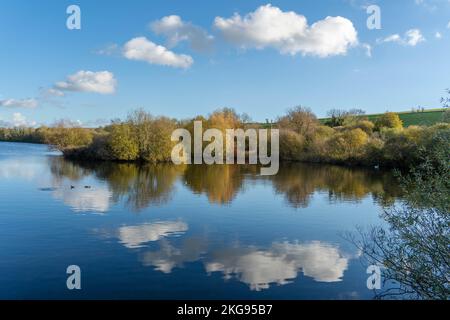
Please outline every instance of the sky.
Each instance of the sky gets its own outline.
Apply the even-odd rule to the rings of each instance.
[[[153,114],[185,119],[201,114],[206,115],[219,108],[226,107],[234,108],[238,113],[247,113],[255,121],[275,119],[288,109],[300,105],[308,107],[320,117],[326,116],[327,110],[359,108],[369,113],[410,110],[414,107],[436,108],[440,106],[440,99],[450,85],[450,0],[319,0],[242,1],[230,0],[202,1],[198,0],[110,1],[3,0],[0,6],[0,126],[29,126],[50,125],[61,118],[85,126],[104,125],[112,119],[125,118],[130,111],[141,107]],[[376,4],[380,10],[380,29],[368,28],[367,21],[370,16],[366,8]],[[75,23],[67,9],[72,4],[80,8],[80,29],[68,29],[67,22]]]

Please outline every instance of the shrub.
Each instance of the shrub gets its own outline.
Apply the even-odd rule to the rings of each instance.
[[[367,134],[370,135],[372,134],[375,127],[375,124],[372,122],[368,120],[362,120],[358,121],[349,127],[352,129],[356,129],[358,128],[362,130]]]
[[[111,153],[111,158],[118,160],[124,160],[128,161],[137,159],[139,155],[139,148],[131,127],[129,124],[114,124],[111,128],[107,141],[108,147]]]
[[[359,160],[364,152],[364,147],[368,140],[368,135],[361,129],[357,128],[357,129],[348,130],[341,132],[337,134],[328,141],[328,151],[331,156],[333,160],[341,162],[344,161],[349,161],[351,162]]]
[[[381,116],[376,120],[375,125],[375,126],[377,130],[381,130],[383,128],[392,128],[396,129],[401,128],[403,127],[403,123],[398,114],[391,112],[387,112]]]
[[[300,160],[303,155],[305,144],[305,138],[301,135],[291,130],[287,129],[280,130],[279,143],[280,158],[283,160],[287,160],[291,161],[296,160]]]
[[[392,166],[405,166],[407,167],[412,166],[418,161],[420,154],[420,150],[423,146],[423,138],[425,133],[422,127],[413,126],[402,130],[400,129],[386,129],[381,132],[385,142],[383,158],[385,162]]]
[[[62,126],[58,126],[51,129],[46,132],[44,139],[45,143],[52,145],[61,151],[65,151],[67,149],[77,148],[87,146],[91,143],[93,138],[93,134],[91,130],[86,128],[74,127],[70,128]]]

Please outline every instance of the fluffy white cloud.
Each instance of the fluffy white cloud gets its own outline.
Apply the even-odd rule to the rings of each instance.
[[[437,39],[441,39],[442,38],[442,34],[440,32],[436,32],[435,34],[435,38]]]
[[[14,113],[12,122],[14,126],[25,126],[27,124],[26,117],[20,113]]]
[[[36,99],[3,99],[5,100],[0,100],[0,106],[3,107],[18,107],[29,108],[33,108],[37,107],[38,103]]]
[[[114,77],[113,73],[106,71],[101,71],[97,72],[81,70],[74,74],[68,76],[66,80],[64,81],[57,82],[51,90],[50,94],[62,96],[64,91],[81,92],[88,92],[104,94],[110,94],[114,93],[116,89],[117,81]]]
[[[206,51],[212,48],[214,37],[210,35],[203,29],[188,22],[183,21],[178,15],[171,15],[162,18],[150,24],[152,31],[159,35],[164,35],[167,39],[167,45],[172,48],[182,41],[186,41],[190,44],[191,48],[197,51]]]
[[[159,240],[160,239],[171,235],[175,235],[186,232],[188,229],[188,225],[181,221],[163,221],[154,223],[135,226],[124,226],[119,228],[118,232],[118,236],[121,242],[125,247],[130,248],[135,248],[142,247],[145,243]]]
[[[406,31],[405,35],[402,37],[398,34],[394,34],[387,37],[383,39],[378,39],[378,43],[384,43],[391,42],[398,43],[404,45],[411,46],[415,46],[420,43],[424,41],[425,41],[425,37],[424,37],[419,29],[411,29],[407,31]]]
[[[0,117],[0,127],[33,127],[37,125],[37,121],[28,120],[23,114],[16,112],[18,113],[13,113],[12,117],[8,119],[5,119]]]
[[[285,12],[276,7],[267,4],[242,17],[236,13],[231,18],[216,17],[214,24],[217,29],[221,31],[226,40],[243,48],[255,48],[260,49],[268,47],[274,47],[282,53],[294,55],[300,53],[304,55],[311,55],[323,57],[346,54],[350,47],[358,44],[357,32],[354,27],[351,21],[340,16],[334,17],[329,16],[309,26],[306,17],[291,11]]]
[[[224,275],[225,279],[236,277],[241,282],[248,284],[251,289],[257,291],[268,288],[272,282],[281,285],[289,283],[291,280],[296,278],[300,270],[307,276],[312,277],[314,280],[322,282],[334,282],[341,281],[344,273],[348,266],[348,259],[341,254],[337,247],[327,244],[319,242],[314,242],[305,244],[284,242],[280,243],[275,242],[268,250],[259,250],[255,248],[234,248],[217,252],[212,262],[208,262],[205,267],[207,272],[216,272],[221,271]]]
[[[0,118],[0,124],[1,126],[10,127],[32,127],[37,125],[36,121],[28,120],[27,119],[23,114],[16,112],[18,113],[13,113],[11,120],[1,120]]]
[[[138,37],[132,39],[125,44],[123,50],[123,54],[127,59],[134,60],[144,61],[148,63],[182,68],[188,68],[192,65],[193,61],[192,57],[182,54],[176,54],[163,46],[155,44],[144,37]]]

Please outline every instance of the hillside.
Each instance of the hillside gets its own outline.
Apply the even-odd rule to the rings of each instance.
[[[432,125],[441,121],[445,109],[430,109],[422,112],[398,112],[399,117],[403,121],[403,125],[406,127],[412,125]],[[365,115],[370,121],[374,122],[378,117],[383,114],[373,114],[371,115]],[[328,118],[319,119],[322,123],[326,122]]]

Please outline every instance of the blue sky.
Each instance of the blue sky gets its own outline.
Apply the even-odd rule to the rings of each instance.
[[[325,116],[327,110],[334,108],[361,108],[370,113],[409,110],[415,106],[438,107],[445,88],[450,87],[450,0],[412,0],[378,1],[353,0],[215,1],[28,1],[11,1],[0,2],[0,76],[0,125],[26,124],[31,125],[50,124],[62,118],[92,126],[114,118],[125,118],[129,111],[141,107],[156,115],[184,118],[207,114],[220,107],[233,107],[240,113],[246,112],[255,120],[274,119],[291,107],[298,105],[308,106],[319,116]],[[368,30],[366,5],[377,4],[381,10],[381,30]],[[66,8],[73,3],[81,8],[81,30],[68,30]],[[368,56],[368,44],[372,55]]]

